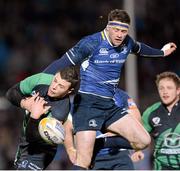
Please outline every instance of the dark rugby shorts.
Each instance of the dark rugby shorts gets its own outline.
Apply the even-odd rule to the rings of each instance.
[[[126,109],[118,107],[115,103],[113,99],[108,98],[104,98],[90,94],[78,93],[75,98],[74,101],[74,110],[72,115],[73,117],[73,124],[75,133],[79,131],[88,130],[102,130],[100,129],[104,127],[106,128],[110,125],[124,116],[128,113]]]

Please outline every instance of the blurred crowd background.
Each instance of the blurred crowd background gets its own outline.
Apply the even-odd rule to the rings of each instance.
[[[123,9],[123,0],[25,0],[0,0],[0,81],[1,79],[0,88],[0,169],[13,169],[13,162],[18,142],[23,115],[23,111],[9,104],[6,100],[4,96],[8,88],[24,78],[28,76],[42,71],[46,66],[59,57],[70,48],[84,36],[104,29],[107,23],[107,15],[110,10],[117,8]],[[135,20],[137,40],[148,44],[153,47],[160,48],[166,43],[172,41],[176,43],[178,47],[175,53],[166,58],[158,58],[155,60],[151,58],[146,58],[138,57],[138,73],[139,107],[142,112],[149,105],[159,99],[154,82],[156,74],[166,70],[173,71],[180,75],[180,52],[179,48],[180,32],[180,18],[178,14],[180,10],[180,0],[159,0],[155,1],[141,0],[135,0]],[[70,165],[66,154],[63,147],[60,145],[58,155],[49,169],[69,169]],[[146,160],[138,165],[139,169],[147,169],[151,168],[151,164],[146,165]],[[122,77],[122,83],[121,87],[125,90],[124,83],[124,71]]]

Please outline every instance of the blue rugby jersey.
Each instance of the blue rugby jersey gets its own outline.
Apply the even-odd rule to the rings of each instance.
[[[80,71],[80,80],[81,80],[79,92],[90,94],[98,95],[99,96],[113,98],[114,92],[117,86],[121,73],[121,69],[123,65],[126,60],[129,53],[138,53],[143,56],[152,56],[150,57],[159,56],[164,56],[163,51],[156,49],[150,47],[142,43],[138,43],[133,40],[129,35],[127,35],[121,46],[116,47],[111,44],[106,34],[105,30],[94,34],[93,35],[87,36],[82,39],[72,48],[63,55],[62,60],[61,58],[48,67],[44,72],[51,73],[55,72],[57,70],[66,66],[81,64]]]

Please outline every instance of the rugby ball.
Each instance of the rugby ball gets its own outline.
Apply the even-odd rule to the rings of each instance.
[[[53,145],[58,144],[59,144],[63,143],[65,135],[65,131],[63,126],[61,122],[56,119],[52,117],[45,117],[47,118],[43,118],[40,122],[38,128],[40,134],[43,140],[44,140],[48,143]]]

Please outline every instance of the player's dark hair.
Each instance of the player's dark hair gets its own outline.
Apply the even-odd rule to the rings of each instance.
[[[130,17],[128,13],[124,10],[116,9],[115,9],[111,11],[110,12],[108,15],[108,21],[119,21],[125,23],[130,24]]]
[[[163,79],[167,79],[165,78],[169,79],[173,80],[173,81],[178,89],[179,87],[180,89],[180,80],[179,76],[175,73],[174,72],[166,71],[167,72],[163,72],[161,73],[156,76],[156,84],[158,88],[159,82]]]
[[[71,87],[69,88],[76,88],[77,85],[79,81],[79,74],[76,67],[72,66],[73,67],[68,67],[60,71],[59,72],[61,76],[61,78],[71,83]]]

